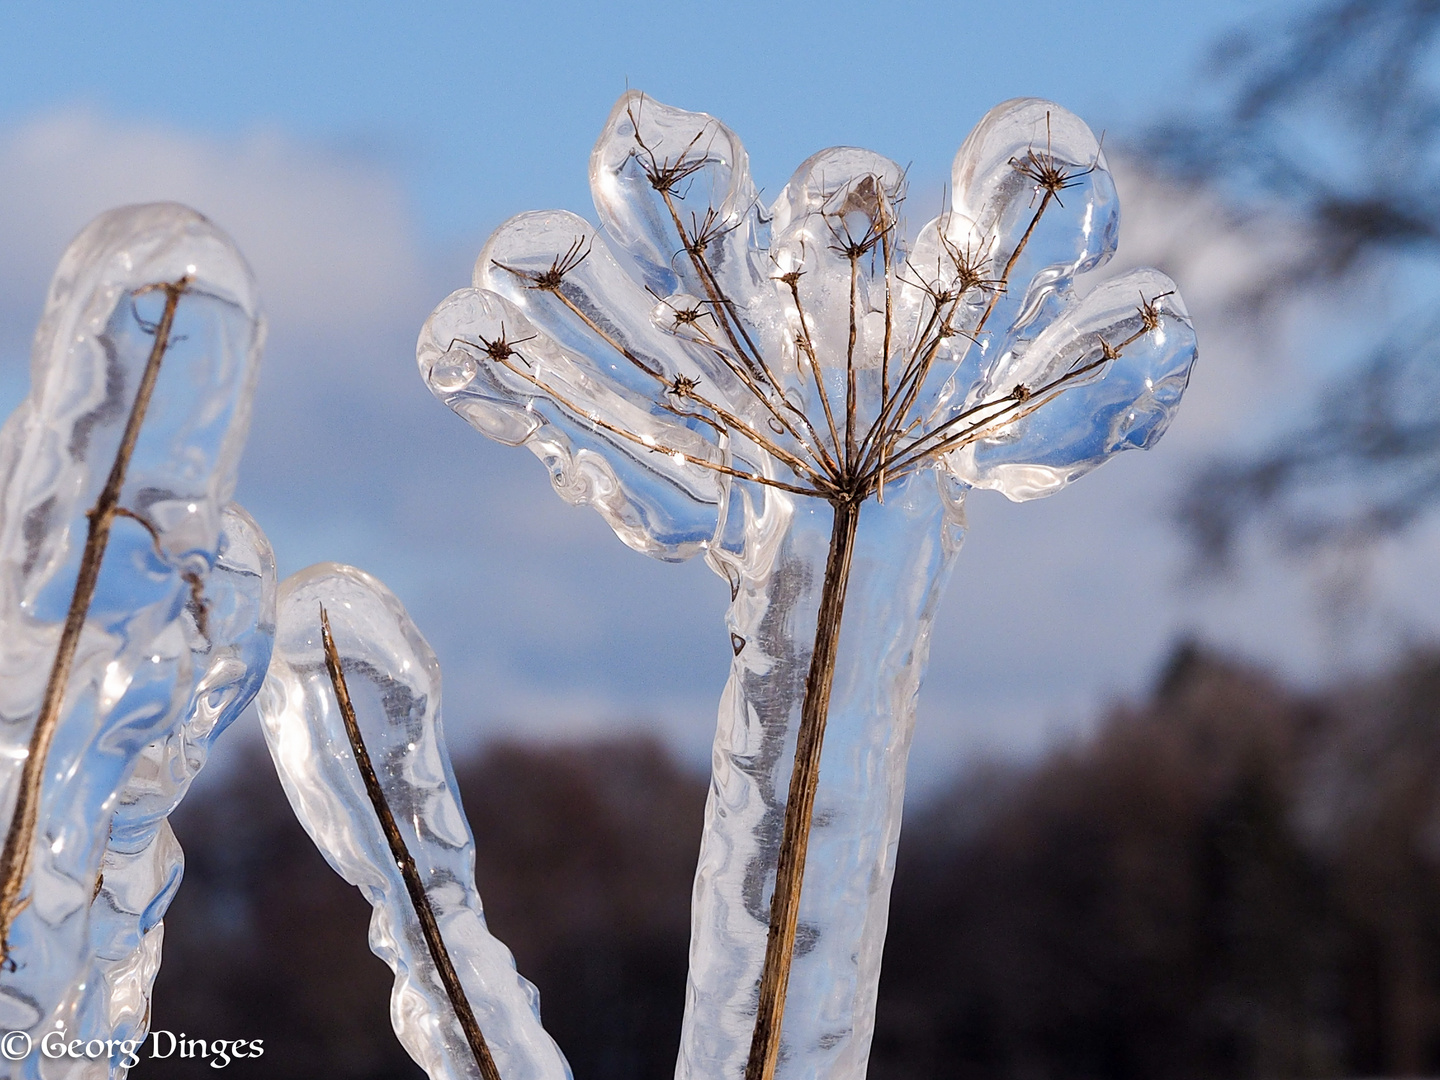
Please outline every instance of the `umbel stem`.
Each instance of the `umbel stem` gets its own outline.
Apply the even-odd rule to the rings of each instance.
[[[171,283],[160,283],[138,290],[135,295],[156,290],[165,293],[164,309],[154,328],[153,342],[109,475],[94,507],[87,512],[88,532],[74,591],[22,770],[16,802],[0,858],[0,963],[12,971],[16,965],[10,955],[9,934],[15,920],[29,901],[20,899],[29,870],[47,756],[57,729],[74,658],[93,598],[113,521],[126,513],[119,503],[125,479],[168,347],[179,300],[191,284],[188,276]]]
[[[860,500],[833,501],[833,524],[817,618],[815,641],[805,685],[795,759],[787,799],[756,1018],[745,1076],[747,1080],[770,1080],[775,1073],[785,1002],[794,948],[806,857],[819,778],[819,770],[835,668],[842,618],[861,506]]]
[[[320,613],[326,665],[356,765],[414,908],[429,952],[483,1080],[500,1080],[500,1075],[474,1014],[444,942],[418,870],[396,822],[364,744],[326,612],[322,605]]]

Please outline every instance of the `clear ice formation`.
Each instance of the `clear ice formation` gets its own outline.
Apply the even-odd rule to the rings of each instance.
[[[365,747],[409,852],[419,870],[448,951],[503,1080],[569,1080],[570,1071],[557,1047],[540,1026],[537,991],[517,973],[510,951],[488,932],[474,878],[475,851],[441,729],[440,671],[435,656],[395,596],[375,578],[352,567],[322,563],[291,576],[281,584],[277,607],[278,627],[271,666],[259,698],[259,712],[274,762],[295,814],[334,870],[360,889],[373,908],[370,947],[396,972],[390,1014],[399,1041],[433,1080],[481,1076],[435,968],[400,873],[357,768],[325,663],[319,611],[325,607]]]
[[[776,1076],[858,1078],[865,1074],[901,811],[906,758],[936,605],[963,535],[965,492],[990,487],[1017,501],[1053,493],[1121,450],[1152,446],[1175,412],[1196,353],[1193,329],[1172,281],[1155,270],[1137,270],[1080,292],[1075,278],[1106,263],[1118,242],[1118,200],[1100,147],[1085,123],[1052,102],[1018,98],[995,107],[973,131],[954,161],[950,204],[907,244],[900,220],[904,170],[867,150],[834,147],[808,158],[769,208],[760,203],[739,138],[711,117],[664,106],[631,91],[618,101],[591,156],[590,181],[601,228],[565,211],[523,213],[498,228],[477,260],[472,287],[452,293],[429,318],[416,357],[431,391],[482,433],[538,455],[562,498],[595,507],[628,546],[666,560],[703,554],[732,589],[727,624],[735,657],[720,707],[706,820],[695,886],[689,980],[678,1074],[681,1080],[739,1080],[751,1049],[794,752],[826,594],[827,556],[844,515],[859,514],[844,604]]]
[[[115,518],[40,787],[39,817],[23,896],[29,897],[9,932],[14,970],[0,971],[0,1030],[39,1030],[89,966],[91,934],[88,918],[117,796],[148,747],[177,729],[201,674],[188,633],[219,554],[222,512],[234,489],[264,333],[253,278],[233,243],[204,217],[180,205],[154,204],[116,209],[93,221],[68,248],[52,282],[32,353],[30,394],[0,431],[0,801],[7,819],[14,813],[23,764],[76,581],[90,511],[110,474],[167,297],[153,286],[185,280],[170,341],[122,489],[120,507],[145,519]]]
[[[195,671],[202,671],[180,725],[147,746],[116,801],[98,891],[91,906],[89,967],[45,1025],[46,1031],[63,1027],[68,1038],[142,1042],[149,1028],[151,989],[160,964],[164,914],[181,882],[184,856],[167,820],[205,764],[214,742],[256,697],[267,670],[275,631],[276,570],[270,543],[253,519],[236,503],[224,509],[217,560],[206,582],[207,630],[202,634],[191,609],[184,613],[184,627]],[[48,1061],[35,1054],[25,1064],[44,1078],[65,1077],[71,1080],[105,1080],[124,1055],[113,1058]]]

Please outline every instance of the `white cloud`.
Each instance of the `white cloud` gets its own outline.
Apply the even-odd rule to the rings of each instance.
[[[173,200],[192,205],[228,231],[249,259],[261,284],[265,307],[277,329],[300,328],[322,334],[368,331],[416,303],[425,278],[408,201],[394,173],[270,131],[229,139],[203,137],[149,124],[120,122],[89,111],[71,109],[42,115],[0,134],[0,287],[11,304],[23,298],[28,314],[36,311],[46,282],[65,245],[96,213],[126,203]]]

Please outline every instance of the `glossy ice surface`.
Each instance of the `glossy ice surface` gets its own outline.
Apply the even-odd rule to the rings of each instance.
[[[202,672],[180,725],[145,748],[134,771],[118,796],[102,863],[100,888],[90,908],[90,965],[45,1026],[47,1030],[63,1026],[69,1038],[143,1041],[149,1027],[151,990],[160,965],[164,914],[180,884],[184,856],[167,820],[205,764],[214,742],[253,700],[265,676],[274,635],[276,579],[273,553],[263,532],[243,509],[232,502],[223,513],[219,553],[206,585],[206,632],[202,634],[191,612],[187,611],[185,627],[196,670]],[[108,1060],[47,1061],[36,1055],[26,1067],[38,1066],[42,1076],[95,1080],[111,1075]]]
[[[366,749],[409,852],[417,866],[456,971],[503,1080],[566,1080],[571,1075],[562,1055],[540,1025],[536,990],[517,973],[509,950],[488,932],[475,882],[475,846],[460,801],[440,722],[440,670],[433,653],[393,594],[374,578],[351,567],[320,563],[288,578],[281,584],[274,657],[258,703],[271,754],[296,815],[335,871],[359,888],[374,908],[370,932],[371,949],[396,971],[390,1014],[399,1040],[434,1080],[480,1075],[431,958],[401,876],[355,762],[324,659],[319,611],[325,607]]]
[[[525,213],[500,226],[476,261],[473,284],[442,301],[421,333],[416,360],[432,392],[488,437],[534,451],[564,499],[596,507],[627,545],[666,560],[702,553],[732,589],[728,620],[735,657],[719,711],[712,787],[695,888],[690,977],[678,1077],[737,1080],[749,1054],[790,774],[824,582],[833,502],[861,502],[856,554],[848,586],[777,1071],[779,1077],[860,1078],[865,1072],[914,710],[936,604],[962,536],[965,492],[982,486],[1019,501],[1055,492],[1122,449],[1150,447],[1164,431],[1184,391],[1196,350],[1192,327],[1172,282],[1155,270],[1138,270],[1084,291],[1074,281],[1110,258],[1119,236],[1118,200],[1099,144],[1083,122],[1053,103],[1023,98],[997,105],[972,132],[954,161],[950,205],[906,242],[903,170],[864,149],[829,148],[804,161],[772,206],[760,203],[739,138],[710,116],[670,108],[630,91],[616,105],[590,159],[590,182],[601,226],[564,211]]]
[[[21,769],[75,584],[90,510],[111,470],[166,299],[156,284],[188,282],[176,309],[173,333],[121,493],[120,506],[148,521],[116,518],[73,667],[60,723],[46,762],[25,905],[10,931],[14,970],[0,972],[0,1029],[39,1029],[89,967],[92,941],[88,917],[118,793],[149,746],[178,729],[204,667],[191,632],[219,553],[223,510],[233,492],[264,333],[250,270],[227,237],[196,212],[172,203],[111,210],[88,226],[67,250],[56,273],[34,343],[30,394],[0,432],[0,808],[12,815]]]

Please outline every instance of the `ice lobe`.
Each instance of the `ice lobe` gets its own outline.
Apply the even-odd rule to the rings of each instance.
[[[352,567],[320,563],[285,579],[279,590],[275,652],[258,704],[271,755],[296,815],[334,870],[361,890],[374,909],[370,931],[370,946],[396,973],[390,1016],[401,1043],[434,1080],[481,1075],[439,978],[403,880],[357,768],[326,666],[321,634],[321,607],[326,610],[366,750],[422,881],[451,958],[503,1080],[569,1080],[569,1068],[539,1021],[537,992],[516,971],[511,952],[488,932],[474,878],[475,850],[442,733],[440,713],[440,671],[435,656],[394,595],[380,581]]]
[[[253,700],[265,676],[274,636],[276,580],[273,552],[262,530],[237,503],[224,509],[218,558],[206,584],[207,632],[202,634],[191,610],[186,612],[185,629],[196,671],[202,671],[181,724],[143,749],[135,770],[117,798],[101,869],[100,887],[90,911],[90,955],[87,969],[45,1028],[63,1027],[69,1038],[142,1041],[148,1030],[151,989],[160,965],[164,915],[180,883],[184,856],[167,821],[205,764],[213,743]],[[108,1076],[111,1062],[103,1058],[57,1065],[38,1060],[45,1076],[100,1080]]]
[[[89,947],[87,918],[116,796],[145,747],[177,726],[199,675],[185,631],[185,611],[200,611],[219,546],[222,509],[233,492],[264,334],[251,272],[229,238],[200,214],[174,203],[114,209],[92,222],[67,249],[52,283],[33,349],[31,393],[0,431],[0,808],[13,815],[27,749],[75,585],[91,510],[112,469],[168,295],[158,286],[183,284],[167,349],[118,502],[130,515],[115,518],[44,773],[24,905],[9,932],[14,970],[0,972],[0,1029],[31,1029],[52,1013],[81,969]]]

